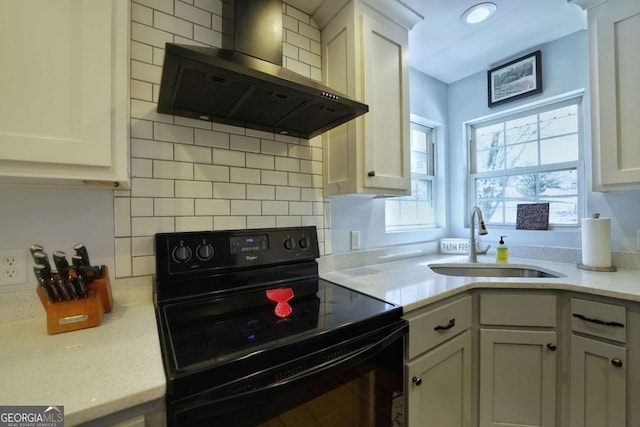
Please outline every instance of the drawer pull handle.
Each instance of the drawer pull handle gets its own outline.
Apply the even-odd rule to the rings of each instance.
[[[600,325],[616,327],[624,327],[625,325],[621,323],[612,321],[603,321],[598,319],[590,318],[587,317],[583,315],[574,313],[572,316],[588,322]]]
[[[369,177],[375,177],[376,174],[374,170],[372,170],[368,172],[367,175]]]
[[[412,381],[416,386],[420,386],[422,384],[422,380],[421,377],[414,376],[412,379]]]
[[[617,358],[615,358],[611,360],[611,364],[614,366],[619,368],[623,366],[623,362],[619,359]]]
[[[547,347],[550,351],[555,351],[557,350],[557,346],[555,344],[549,343],[548,342]]]
[[[452,318],[446,326],[438,325],[434,327],[435,332],[436,331],[447,330],[453,328],[455,325],[455,318]]]

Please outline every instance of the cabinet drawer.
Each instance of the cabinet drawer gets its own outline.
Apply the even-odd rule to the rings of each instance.
[[[471,327],[472,317],[472,309],[471,296],[466,296],[457,300],[432,310],[411,316],[405,317],[409,324],[408,353],[409,360],[433,348],[463,331]]]
[[[538,327],[555,327],[557,323],[556,295],[522,294],[501,294],[482,294],[480,297],[480,322],[485,325],[537,326]]]
[[[572,330],[583,333],[624,343],[626,342],[626,308],[622,306],[585,300],[576,298],[571,298],[571,322]]]

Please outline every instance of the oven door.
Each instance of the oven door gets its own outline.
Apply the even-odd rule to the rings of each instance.
[[[363,336],[355,337],[324,349],[284,363],[274,365],[241,379],[174,402],[168,401],[167,413],[169,426],[194,426],[332,426],[403,426],[404,412],[403,371],[403,340],[407,325],[401,321]]]

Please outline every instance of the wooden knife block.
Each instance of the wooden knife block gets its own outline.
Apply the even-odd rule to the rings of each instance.
[[[112,311],[113,301],[112,294],[108,271],[108,268],[105,264],[102,268],[104,273],[102,278],[96,279],[91,283],[87,285],[88,297],[75,300],[54,302],[50,303],[38,285],[36,290],[41,302],[45,309],[47,314],[47,331],[49,335],[81,329],[99,326],[104,314]],[[53,276],[58,279],[57,274]]]

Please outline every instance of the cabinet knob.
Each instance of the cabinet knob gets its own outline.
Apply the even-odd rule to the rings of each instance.
[[[617,358],[615,358],[611,360],[611,364],[614,366],[619,368],[623,366],[623,362],[619,359]]]
[[[375,171],[373,170],[371,171],[370,171],[366,174],[370,177],[375,177]]]
[[[552,343],[548,343],[547,346],[547,348],[551,351],[555,351],[557,350],[557,346],[556,345]]]
[[[417,386],[420,386],[422,383],[422,379],[419,377],[415,376],[412,378],[412,382]]]

